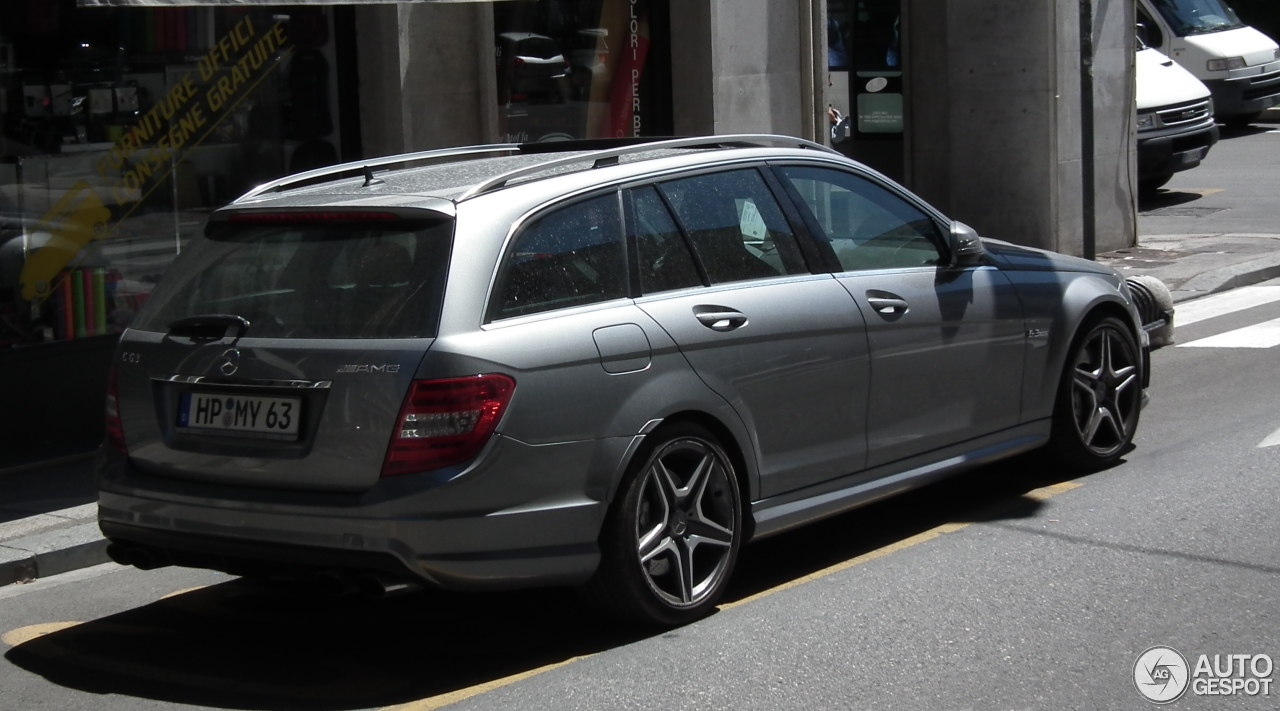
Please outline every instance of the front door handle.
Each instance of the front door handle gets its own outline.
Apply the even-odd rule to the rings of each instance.
[[[908,302],[897,295],[887,292],[872,291],[867,293],[868,302],[872,309],[883,315],[900,315],[909,312],[909,306]]]
[[[748,319],[746,315],[729,307],[709,305],[700,305],[693,308],[694,317],[703,325],[715,331],[722,332],[732,331],[747,325]]]

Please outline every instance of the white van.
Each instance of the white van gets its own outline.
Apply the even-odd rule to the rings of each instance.
[[[1139,194],[1150,194],[1168,182],[1175,173],[1198,166],[1219,138],[1219,130],[1213,119],[1215,102],[1205,84],[1156,49],[1146,47],[1140,38],[1136,61],[1136,85]]]
[[[1280,47],[1270,38],[1242,22],[1224,0],[1137,0],[1139,35],[1147,45],[1160,50],[1192,73],[1212,91],[1217,119],[1230,126],[1242,126],[1256,120],[1262,111],[1280,103]]]

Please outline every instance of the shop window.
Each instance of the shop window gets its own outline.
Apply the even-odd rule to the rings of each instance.
[[[541,0],[537,2],[495,3],[495,56],[499,113],[499,131],[505,141],[522,142],[663,135],[672,134],[670,60],[667,0]]]
[[[257,184],[291,172],[335,163],[340,153],[331,8],[77,8],[74,3],[45,0],[0,1],[0,346],[13,347],[107,335],[123,330],[189,238],[203,230],[208,214]]]

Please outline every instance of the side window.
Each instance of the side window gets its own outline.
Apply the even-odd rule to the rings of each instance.
[[[637,242],[639,278],[642,292],[647,294],[702,285],[702,281],[687,245],[678,228],[654,187],[648,186],[627,191],[628,222],[630,233]]]
[[[626,265],[617,195],[611,194],[573,204],[536,219],[517,236],[510,251],[505,255],[489,316],[493,320],[594,303],[627,296]]]
[[[795,237],[767,185],[755,169],[746,169],[700,176],[663,183],[661,189],[671,203],[712,283],[721,283],[807,272]]]
[[[1145,7],[1137,6],[1137,16],[1138,22],[1142,27],[1140,36],[1145,44],[1151,47],[1158,49],[1162,47],[1164,43],[1164,37],[1159,25],[1150,14],[1146,12]]]
[[[942,242],[936,224],[930,216],[895,194],[871,181],[855,175],[831,169],[789,166],[781,169],[799,194],[821,232],[817,237],[828,241],[843,271],[902,268],[941,264],[941,255],[937,245]]]

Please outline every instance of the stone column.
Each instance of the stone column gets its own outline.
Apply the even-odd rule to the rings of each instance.
[[[356,7],[356,18],[362,143],[367,157],[497,141],[497,122],[492,5],[488,3],[401,3]]]
[[[802,11],[810,0],[672,0],[673,101],[676,133],[692,135],[766,132],[798,136],[812,135],[814,122],[802,109],[806,95],[801,88],[806,43],[802,43],[802,33],[812,33],[811,28],[801,26]],[[812,76],[804,78],[812,84]]]
[[[1071,254],[1082,253],[1083,221],[1080,0],[907,0],[910,17],[908,81],[911,148],[908,158],[913,189],[953,217],[973,225],[983,235]],[[1133,0],[1094,0],[1094,139],[1096,252],[1104,252],[1136,243],[1133,94]]]

